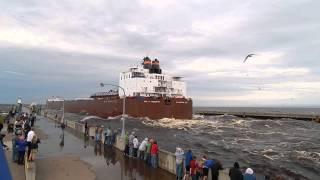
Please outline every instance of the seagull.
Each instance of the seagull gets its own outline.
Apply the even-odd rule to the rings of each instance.
[[[243,62],[244,63],[245,63],[247,59],[257,54],[248,54],[245,58]]]

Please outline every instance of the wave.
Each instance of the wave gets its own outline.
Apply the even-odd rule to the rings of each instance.
[[[294,151],[296,154],[298,159],[307,159],[315,162],[319,164],[320,164],[320,154],[319,152],[315,152],[301,151]]]
[[[96,116],[87,116],[85,117],[79,121],[81,122],[85,122],[85,121],[93,119],[98,120],[106,120],[106,119]]]

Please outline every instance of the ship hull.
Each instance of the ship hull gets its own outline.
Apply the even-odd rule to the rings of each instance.
[[[147,117],[151,119],[171,118],[180,119],[192,119],[192,100],[183,98],[173,98],[169,99],[148,97],[127,97],[125,105],[126,107],[125,114],[134,117]],[[105,118],[115,116],[121,115],[123,112],[123,99],[117,98],[119,99],[104,99],[82,100],[66,100],[64,103],[65,112],[76,113],[85,113]],[[47,101],[47,109],[61,109],[63,105],[63,101]]]

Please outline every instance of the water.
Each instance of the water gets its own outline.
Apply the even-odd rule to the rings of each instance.
[[[145,136],[157,138],[160,148],[174,152],[176,145],[187,149],[192,149],[197,155],[201,155],[205,154],[212,158],[219,159],[223,163],[225,167],[231,167],[235,161],[238,161],[242,167],[252,167],[261,177],[266,174],[271,175],[276,175],[280,174],[290,179],[298,177],[302,179],[319,179],[320,175],[320,124],[313,122],[288,119],[265,120],[249,118],[241,118],[227,115],[223,116],[213,116],[203,117],[199,116],[192,120],[183,120],[163,119],[155,121],[143,118],[138,119],[134,118],[130,118],[126,119],[126,129],[129,131],[135,131],[141,141]],[[110,118],[107,120],[103,120],[95,118],[85,118],[91,124],[102,124],[109,125],[113,128],[121,128],[121,121],[117,118]],[[72,118],[79,121],[87,116],[77,116],[73,114]]]

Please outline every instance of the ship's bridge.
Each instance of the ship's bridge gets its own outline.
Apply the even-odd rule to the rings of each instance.
[[[186,97],[186,85],[182,78],[183,77],[173,77],[169,75],[164,74],[160,68],[160,62],[156,59],[152,61],[147,57],[145,57],[141,66],[133,67],[126,71],[120,73],[119,84],[122,88],[123,87],[126,93],[126,96],[145,96],[168,97]],[[119,95],[123,97],[123,92],[119,89]]]

